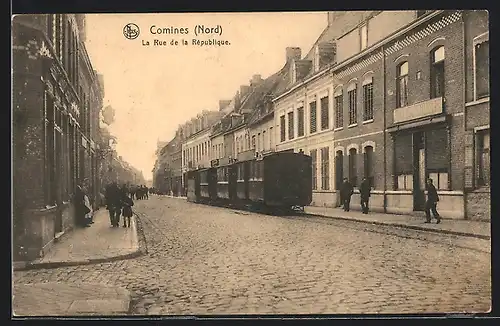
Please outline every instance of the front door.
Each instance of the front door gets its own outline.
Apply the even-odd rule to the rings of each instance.
[[[425,195],[426,175],[426,171],[425,140],[425,134],[422,132],[417,132],[413,134],[413,150],[414,154],[413,156],[414,160],[413,162],[414,170],[413,179],[414,183],[413,185],[414,207],[414,211],[423,211],[425,207]]]

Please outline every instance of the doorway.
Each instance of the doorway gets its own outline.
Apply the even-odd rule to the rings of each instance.
[[[414,182],[413,187],[414,211],[423,211],[425,208],[425,196],[426,174],[426,163],[425,140],[425,132],[415,132],[413,135],[413,165],[414,169],[413,180]]]

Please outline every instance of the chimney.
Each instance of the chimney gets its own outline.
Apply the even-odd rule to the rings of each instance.
[[[301,49],[298,47],[287,47],[286,50],[286,62],[288,62],[292,60],[292,59],[296,60],[300,60],[301,58]]]
[[[256,86],[261,83],[263,79],[262,78],[260,74],[257,74],[253,75],[251,80],[250,83],[251,86]]]
[[[222,111],[230,104],[231,100],[220,100],[219,103],[219,111]]]
[[[312,65],[312,61],[310,60],[299,60],[295,62],[296,68],[296,79],[297,81],[302,79],[306,76],[307,76],[311,69]]]
[[[250,86],[246,85],[241,85],[240,88],[240,97],[242,98],[249,93],[250,90]]]
[[[319,58],[319,66],[320,68],[331,63],[334,63],[336,59],[336,44],[333,42],[322,42],[318,44]]]

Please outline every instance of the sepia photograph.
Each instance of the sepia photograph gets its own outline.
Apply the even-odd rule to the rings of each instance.
[[[256,316],[277,315],[310,316],[414,314],[483,314],[492,310],[489,15],[487,10],[366,10],[362,11],[123,13],[63,13],[17,14],[11,16],[12,284],[12,318],[37,317],[95,317]]]

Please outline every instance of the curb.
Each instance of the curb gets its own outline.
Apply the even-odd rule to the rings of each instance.
[[[114,261],[130,259],[139,257],[143,254],[141,250],[137,249],[136,251],[126,254],[110,257],[99,258],[93,259],[89,259],[78,261],[62,261],[58,262],[36,263],[30,263],[28,262],[23,265],[19,266],[14,266],[14,271],[32,270],[39,269],[51,269],[63,267],[78,266],[88,265]]]
[[[312,213],[306,213],[305,215],[320,217],[325,218],[331,218],[339,220],[360,222],[361,223],[372,224],[376,225],[391,226],[401,228],[412,229],[422,231],[437,233],[448,234],[468,237],[477,238],[484,240],[490,240],[491,236],[470,233],[457,231],[438,229],[432,229],[418,226],[402,224],[398,223],[388,223],[376,221],[369,221],[360,219],[335,216],[328,216]]]
[[[136,214],[136,231],[138,239],[138,248],[132,252],[125,254],[109,257],[98,258],[92,259],[88,259],[76,261],[61,261],[41,263],[25,262],[14,262],[13,271],[21,271],[43,269],[51,269],[63,267],[80,266],[111,262],[130,259],[137,258],[147,253],[147,247],[144,246],[146,245],[143,239],[144,237],[142,227],[139,216]]]

